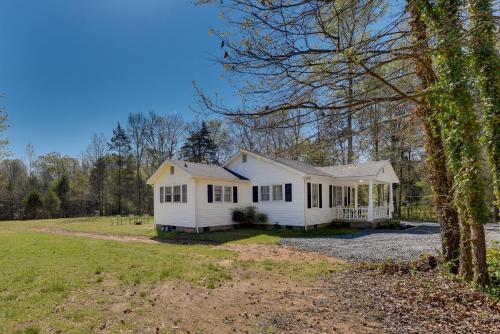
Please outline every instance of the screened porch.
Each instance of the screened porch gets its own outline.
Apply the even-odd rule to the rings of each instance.
[[[357,182],[353,182],[336,185],[332,185],[330,189],[332,202],[330,204],[332,211],[333,220],[346,221],[364,221],[371,222],[379,220],[386,220],[392,218],[392,214],[394,210],[393,205],[393,196],[392,183],[384,182],[379,182],[371,180],[358,180]]]

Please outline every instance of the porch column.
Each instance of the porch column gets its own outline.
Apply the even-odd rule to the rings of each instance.
[[[392,214],[394,210],[393,199],[393,184],[391,183],[389,183],[389,209],[390,217],[392,217]]]
[[[369,182],[368,201],[368,207],[367,220],[371,222],[372,220],[373,222],[373,182],[371,179]]]
[[[358,205],[358,186],[356,183],[355,190],[355,207],[357,213]]]

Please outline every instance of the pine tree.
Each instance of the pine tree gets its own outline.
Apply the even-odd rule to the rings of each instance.
[[[118,189],[117,193],[118,203],[118,213],[121,214],[122,212],[122,185],[123,181],[122,176],[122,171],[125,164],[128,156],[131,149],[130,145],[130,141],[125,131],[118,122],[116,129],[113,130],[113,135],[110,142],[109,146],[110,150],[115,152],[118,169]]]
[[[217,163],[217,146],[213,140],[210,131],[207,126],[205,122],[202,122],[200,129],[197,131],[191,132],[190,135],[181,149],[181,155],[184,159],[192,162],[203,163]]]
[[[49,216],[49,218],[53,218],[59,209],[61,203],[57,195],[53,190],[49,190],[46,195],[44,199],[44,206]]]
[[[38,209],[43,207],[42,197],[41,196],[39,192],[35,190],[32,190],[27,196],[25,199],[25,208],[27,216],[33,219],[37,219],[37,211]]]
[[[68,214],[70,205],[69,204],[69,196],[70,188],[69,179],[68,177],[65,173],[63,176],[56,181],[54,188],[55,188],[55,192],[60,201],[60,207],[62,214],[63,218],[64,217]]]

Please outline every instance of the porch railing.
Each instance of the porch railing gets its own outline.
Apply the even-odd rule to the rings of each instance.
[[[333,209],[333,218],[343,220],[368,220],[368,207],[360,207],[356,208],[346,207],[337,207]],[[373,219],[383,219],[390,218],[390,211],[389,206],[382,206],[378,207],[373,207]]]
[[[373,215],[374,219],[381,219],[390,218],[390,211],[389,206],[381,206],[379,207],[374,207],[373,210]]]
[[[338,208],[334,208],[333,213],[334,219],[338,219],[361,220],[366,220],[368,217],[368,208],[366,207],[351,208],[349,207],[336,207]]]

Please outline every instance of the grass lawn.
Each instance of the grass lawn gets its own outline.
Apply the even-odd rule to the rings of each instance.
[[[164,232],[156,233],[152,217],[147,224],[139,225],[130,224],[125,220],[125,224],[119,225],[112,223],[112,217],[90,217],[86,218],[54,219],[41,220],[13,221],[0,222],[0,229],[17,230],[23,230],[30,229],[34,230],[45,229],[49,229],[62,230],[70,232],[82,232],[113,235],[119,235],[153,237],[158,237],[165,239],[204,241],[220,243],[253,244],[277,244],[283,238],[314,237],[331,236],[345,234],[353,231],[349,229],[325,228],[307,231],[299,229],[294,230],[284,229],[243,228],[226,231],[219,231],[196,234],[192,233],[168,232]]]
[[[111,226],[108,218],[86,218],[31,221],[0,222],[0,333],[91,333],[114,318],[112,333],[124,330],[140,331],[143,325],[157,321],[152,300],[158,297],[151,292],[157,287],[167,283],[171,286],[184,286],[186,290],[212,291],[235,281],[241,284],[262,274],[270,281],[282,282],[286,280],[305,282],[317,279],[343,267],[328,262],[286,261],[245,261],[239,260],[237,252],[209,245],[197,244],[186,245],[162,243],[123,242],[49,233],[39,229],[53,229],[78,232],[131,235],[151,237],[156,235],[152,223],[141,226],[129,225]],[[169,234],[162,236],[168,238],[195,238],[221,242],[260,243],[277,243],[281,237],[304,235],[303,231],[242,230],[209,233],[205,235]],[[134,306],[123,306],[124,310],[117,311],[113,306],[131,303],[134,299],[123,292],[132,290],[139,291]],[[139,320],[117,320],[129,308],[143,317]],[[311,231],[311,235],[322,235],[341,232],[332,230]]]

